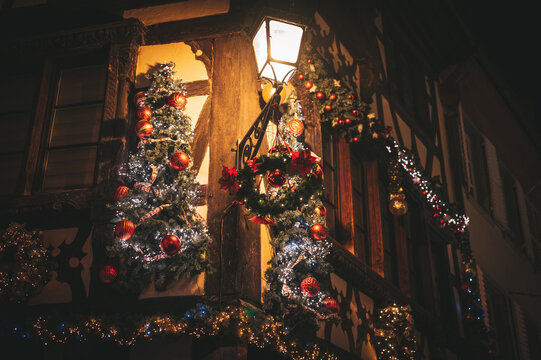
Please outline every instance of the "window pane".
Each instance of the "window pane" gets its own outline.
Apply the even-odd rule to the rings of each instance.
[[[2,171],[0,174],[0,195],[12,194],[16,192],[16,189],[20,172],[23,165],[23,154],[19,153],[20,154],[0,155],[0,163],[4,169],[9,169],[9,171]]]
[[[96,66],[62,70],[60,78],[59,87],[56,105],[65,105],[104,100],[105,80],[106,73],[103,65]]]
[[[31,110],[33,106],[38,82],[38,74],[22,74],[24,75],[8,76],[1,76],[0,81],[4,86],[0,87],[0,112],[16,112],[20,111]]]
[[[95,105],[73,107],[56,110],[54,115],[52,136],[50,146],[55,147],[68,145],[90,143],[98,141],[103,104],[97,104]]]
[[[97,146],[90,146],[72,149],[52,150],[48,152],[47,165],[43,185],[43,189],[50,189],[68,187],[89,186],[93,184],[94,180],[94,171],[96,156],[96,152]]]
[[[31,112],[24,112],[22,113],[17,113],[0,115],[0,126],[3,130],[5,134],[9,134],[9,136],[5,136],[0,143],[0,152],[18,152],[23,151],[26,147],[27,139],[32,116]]]

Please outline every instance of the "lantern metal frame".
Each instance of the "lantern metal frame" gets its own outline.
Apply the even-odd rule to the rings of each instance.
[[[262,77],[271,81],[275,90],[273,94],[256,119],[242,139],[237,141],[236,147],[232,150],[236,152],[236,166],[239,170],[245,166],[248,160],[252,159],[257,155],[270,120],[277,124],[279,120],[280,116],[279,106],[280,102],[280,94],[289,75],[297,69],[300,57],[300,51],[305,40],[306,26],[298,23],[270,16],[265,16],[259,24],[256,31],[252,37],[252,42],[264,22],[266,26],[267,57],[264,64],[258,74],[258,78],[261,79],[266,66],[270,66],[275,78]],[[271,50],[270,21],[276,21],[300,27],[303,31],[299,45],[299,49],[296,62],[289,62],[272,58]],[[288,65],[293,67],[282,79],[278,80],[272,62]],[[255,48],[254,50],[254,58],[255,56]]]

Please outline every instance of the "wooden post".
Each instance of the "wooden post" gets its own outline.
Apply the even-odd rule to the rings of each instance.
[[[243,136],[260,111],[257,94],[257,76],[251,43],[245,36],[234,34],[214,39],[214,64],[211,88],[212,101],[209,134],[210,158],[209,180],[208,225],[214,240],[208,254],[217,270],[215,274],[207,276],[205,290],[207,295],[229,295],[240,296],[256,301],[260,300],[261,285],[259,225],[253,224],[240,214],[241,208],[233,208],[224,216],[232,198],[228,193],[222,190],[217,182],[221,175],[223,165],[231,167],[235,165],[235,153],[231,151],[237,140]]]
[[[370,256],[372,269],[384,278],[384,253],[383,240],[380,195],[378,169],[378,164],[376,160],[370,160],[365,163],[366,175],[366,184],[367,214],[368,226],[367,226],[370,245]]]

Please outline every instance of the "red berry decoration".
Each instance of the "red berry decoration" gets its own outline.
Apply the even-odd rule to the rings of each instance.
[[[152,134],[153,130],[153,125],[147,120],[139,120],[136,126],[136,132],[138,137],[143,138],[148,137]]]
[[[355,99],[355,95],[352,94],[347,97],[351,100],[354,100]]]
[[[353,111],[352,109],[352,114],[355,116],[359,116],[360,113],[359,110],[355,109]]]
[[[299,80],[303,80],[305,76],[303,74],[299,74],[298,77]]]
[[[135,105],[139,107],[143,106],[146,99],[147,94],[145,92],[141,91],[134,95],[134,101]]]
[[[320,100],[323,100],[325,98],[325,94],[323,92],[319,91],[317,92],[316,93],[316,98]]]
[[[173,169],[178,170],[183,170],[189,167],[190,159],[188,155],[183,152],[176,152],[171,155],[170,160],[170,165]]]
[[[310,81],[306,81],[304,85],[306,89],[311,89],[313,87],[313,83]]]
[[[312,59],[307,59],[307,64],[312,64]]]
[[[287,174],[285,174],[282,170],[278,169],[275,170],[270,172],[267,176],[267,180],[270,186],[277,188],[283,186],[287,179]]]
[[[152,114],[152,110],[148,107],[144,106],[146,107],[140,107],[137,112],[137,115],[138,119],[143,120],[148,120],[151,118]]]
[[[310,235],[313,239],[317,241],[326,239],[327,233],[327,232],[325,228],[322,224],[315,224],[310,227]]]
[[[297,119],[293,119],[287,123],[287,128],[289,132],[289,133],[295,137],[297,137],[303,134],[304,132],[304,124],[301,120]]]
[[[182,110],[186,106],[187,100],[184,94],[176,92],[177,93],[174,93],[170,96],[168,101],[168,105],[173,107],[177,109],[178,110]]]
[[[107,284],[111,283],[116,280],[118,274],[116,269],[113,266],[107,265],[103,267],[102,267],[99,272],[99,278],[103,283]]]
[[[340,309],[338,302],[334,299],[332,298],[328,298],[324,300],[323,304],[326,309],[328,309],[334,313],[338,313]]]
[[[135,226],[131,221],[127,220],[121,220],[120,222],[116,224],[115,229],[115,235],[122,240],[127,240],[131,238],[134,233],[135,229]]]
[[[345,122],[344,119],[338,119],[338,125],[343,126]]]
[[[311,297],[315,296],[318,294],[320,287],[319,282],[314,278],[312,277],[308,277],[301,281],[301,290],[306,296]]]
[[[349,118],[345,118],[347,119],[344,119],[344,123],[347,125],[350,125],[351,124],[351,120]]]
[[[330,105],[325,105],[324,110],[328,112],[332,110],[332,106]]]
[[[125,186],[119,186],[116,190],[114,196],[114,197],[116,201],[120,201],[120,199],[128,194],[129,190],[129,188]]]
[[[180,251],[181,247],[181,243],[178,237],[174,235],[166,235],[161,241],[160,245],[162,252],[168,256],[171,256],[176,254]]]
[[[329,100],[333,101],[336,100],[337,96],[335,94],[331,94],[329,97]]]
[[[360,140],[360,138],[355,136],[355,137],[352,138],[352,140],[354,143],[358,143]]]

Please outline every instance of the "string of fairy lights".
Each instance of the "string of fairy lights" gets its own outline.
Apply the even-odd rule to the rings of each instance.
[[[198,304],[195,308],[188,310],[183,316],[179,317],[168,315],[156,315],[128,321],[120,316],[115,317],[110,315],[92,316],[85,319],[75,319],[66,320],[64,315],[55,319],[49,315],[41,315],[36,317],[29,326],[13,325],[9,328],[4,325],[2,330],[17,338],[27,341],[38,340],[45,346],[55,343],[65,343],[69,341],[100,341],[118,344],[124,346],[131,346],[140,341],[148,340],[158,336],[172,336],[187,335],[199,338],[203,336],[215,336],[226,333],[234,333],[239,340],[261,349],[265,348],[273,350],[292,360],[338,360],[338,357],[312,342],[307,342],[290,334],[282,322],[276,321],[274,317],[258,312],[254,308],[236,305],[232,305],[221,308],[215,308],[208,305]],[[128,318],[134,316],[130,314]]]

